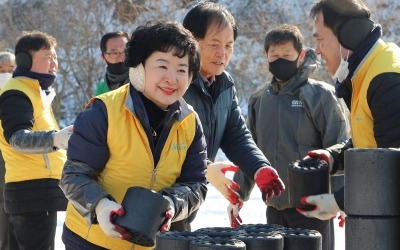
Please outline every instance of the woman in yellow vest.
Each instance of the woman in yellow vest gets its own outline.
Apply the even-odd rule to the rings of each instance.
[[[71,137],[60,186],[69,200],[62,237],[67,249],[147,249],[122,239],[125,234],[109,220],[111,214],[123,215],[124,208],[120,205],[127,189],[133,185],[154,190],[163,195],[171,204],[160,231],[168,230],[171,222],[185,219],[203,203],[207,192],[205,173],[206,167],[206,145],[200,122],[196,113],[182,98],[194,75],[198,72],[200,65],[198,46],[192,35],[178,23],[164,20],[147,24],[136,29],[127,45],[125,63],[129,67],[130,83],[118,89],[93,98],[89,103],[86,110],[79,114],[74,125],[74,133]]]

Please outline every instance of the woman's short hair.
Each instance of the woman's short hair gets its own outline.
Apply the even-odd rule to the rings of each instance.
[[[175,21],[163,20],[153,21],[147,23],[146,25],[140,26],[132,33],[131,40],[126,45],[126,54],[125,63],[127,67],[135,67],[142,63],[143,65],[148,57],[155,51],[166,52],[173,51],[174,55],[180,58],[188,55],[189,59],[189,75],[193,77],[197,74],[200,69],[200,55],[198,43],[194,38],[192,34],[179,23]]]

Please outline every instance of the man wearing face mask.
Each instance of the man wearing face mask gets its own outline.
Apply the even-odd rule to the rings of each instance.
[[[4,186],[5,164],[4,160],[0,152],[0,219],[1,223],[0,224],[0,250],[9,250],[8,235],[9,225],[7,216],[4,209],[4,199],[3,194]],[[9,52],[0,52],[0,90],[4,86],[9,79],[12,78],[12,74],[16,67],[14,54]]]
[[[125,55],[125,51],[124,53],[126,43],[129,41],[130,37],[127,32],[124,31],[108,32],[102,37],[100,42],[101,56],[102,60],[107,64],[106,73],[103,81],[98,84],[95,94],[96,96],[118,88],[129,81],[128,70],[124,63]]]
[[[307,151],[333,145],[349,138],[345,104],[336,98],[333,86],[326,83],[310,79],[309,76],[317,66],[316,57],[313,51],[303,49],[303,37],[297,27],[293,25],[284,24],[267,33],[264,46],[267,60],[269,64],[269,70],[273,75],[272,80],[254,93],[250,98],[248,106],[248,117],[247,124],[257,145],[271,162],[287,187],[287,169],[290,163],[307,155]],[[332,220],[328,221],[323,221],[313,218],[308,218],[300,214],[289,204],[288,193],[284,192],[281,197],[274,197],[267,202],[267,223],[277,224],[292,228],[305,228],[319,231],[322,235],[322,250],[334,250],[334,229]],[[245,177],[241,171],[235,174],[234,179],[240,186],[239,194],[243,200],[247,200],[254,185],[254,182]],[[240,216],[233,212],[234,206],[230,205],[228,209],[231,215],[231,221],[240,222]]]
[[[371,20],[371,13],[367,6],[360,0],[320,0],[312,7],[310,15],[314,20],[313,36],[317,39],[316,51],[326,62],[326,67],[328,71],[336,81],[336,95],[344,99],[350,110],[351,130],[351,139],[345,144],[340,144],[327,148],[309,152],[307,157],[323,159],[330,163],[331,173],[339,172],[344,170],[344,151],[350,148],[400,148],[400,49],[396,44],[385,42],[381,39],[382,33],[381,25]],[[305,215],[325,220],[333,217],[344,208],[344,189],[334,194],[323,194],[304,198],[306,203],[315,205],[316,209],[310,212],[298,211]]]

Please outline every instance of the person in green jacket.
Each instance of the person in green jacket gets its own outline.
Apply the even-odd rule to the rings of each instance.
[[[107,92],[116,89],[129,81],[128,73],[128,69],[125,65],[124,61],[125,57],[125,53],[124,52],[126,43],[129,41],[130,37],[128,33],[124,31],[117,31],[115,32],[111,32],[104,34],[100,41],[101,55],[102,60],[107,64],[106,73],[104,79],[98,85],[95,92],[96,96]]]

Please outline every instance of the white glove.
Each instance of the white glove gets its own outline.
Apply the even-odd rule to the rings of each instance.
[[[121,232],[116,231],[121,229],[121,227],[116,227],[112,220],[111,222],[112,218],[116,215],[121,216],[125,213],[121,205],[117,203],[106,198],[102,198],[98,203],[95,208],[95,211],[97,216],[97,220],[99,223],[99,225],[103,232],[108,236],[114,238],[122,238]]]
[[[306,196],[302,198],[301,199],[301,203],[304,205],[314,205],[315,207],[314,209],[310,211],[306,211],[296,208],[297,211],[302,214],[308,217],[312,217],[317,218],[321,220],[328,220],[336,217],[337,213],[341,211],[337,203],[333,194],[319,194],[321,195],[316,195]]]
[[[302,158],[305,160],[312,158],[321,159],[319,160],[324,160],[327,162],[329,166],[329,170],[331,171],[333,166],[334,160],[332,156],[329,152],[329,151],[323,149],[319,149],[317,150],[313,150],[308,152],[306,157]]]
[[[59,131],[54,133],[53,136],[53,142],[54,146],[60,149],[67,149],[68,147],[68,140],[69,140],[71,135],[73,132],[73,125],[71,125]]]
[[[239,199],[239,195],[237,192],[240,188],[238,184],[232,180],[231,180],[225,176],[226,171],[230,171],[237,172],[239,168],[231,163],[227,162],[221,162],[217,163],[212,163],[207,166],[207,170],[206,177],[207,181],[213,185],[230,203],[234,204],[238,203]]]
[[[228,215],[231,227],[234,228],[238,227],[242,222],[242,220],[239,214],[240,209],[243,207],[243,203],[240,199],[239,202],[235,204],[231,204],[230,202],[227,208]]]
[[[170,205],[164,216],[165,216],[165,220],[162,225],[161,225],[159,230],[160,232],[169,231],[172,221],[173,216],[174,218],[175,212],[175,206],[173,200],[169,197],[164,195],[163,197],[167,200],[169,201]]]

